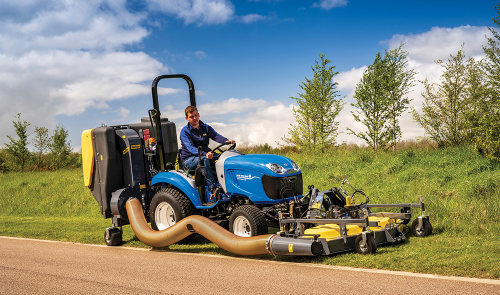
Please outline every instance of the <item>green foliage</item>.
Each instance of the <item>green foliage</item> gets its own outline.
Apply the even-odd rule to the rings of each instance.
[[[494,38],[488,38],[487,46],[482,46],[486,56],[483,64],[483,68],[488,78],[487,85],[487,99],[481,101],[480,110],[482,111],[476,117],[473,125],[475,134],[477,135],[475,142],[477,150],[482,154],[493,160],[500,161],[500,36],[494,29],[489,28]],[[500,28],[500,4],[497,4],[495,8],[497,12],[497,17],[492,20]]]
[[[356,88],[354,97],[356,102],[350,104],[358,109],[352,113],[355,121],[363,123],[367,127],[367,131],[358,133],[347,127],[350,133],[362,139],[375,150],[386,146],[390,141],[395,150],[398,141],[401,139],[402,134],[398,119],[405,110],[407,110],[410,101],[406,96],[413,85],[415,71],[407,69],[408,65],[407,57],[408,53],[402,50],[403,43],[399,47],[390,51],[386,51],[383,59],[379,51],[377,54],[373,64],[368,67]]]
[[[355,121],[363,123],[368,128],[367,132],[361,132],[357,133],[350,128],[346,128],[352,134],[362,139],[375,150],[386,145],[389,141],[390,131],[387,125],[389,119],[389,115],[387,111],[388,99],[386,94],[383,76],[385,68],[385,61],[378,52],[375,60],[364,73],[360,82],[356,87],[354,96],[356,102],[350,104],[358,109],[352,113]]]
[[[500,112],[498,109],[493,112],[487,116],[483,116],[479,121],[475,131],[479,135],[476,140],[475,143],[476,150],[481,154],[493,160],[500,161]]]
[[[478,115],[481,114],[482,106],[486,98],[485,81],[485,76],[481,70],[481,62],[476,62],[473,57],[466,58],[462,48],[455,57],[452,54],[445,64],[441,59],[435,62],[443,67],[444,71],[440,78],[441,84],[430,84],[427,79],[421,82],[423,83],[425,90],[422,94],[425,100],[423,104],[421,115],[415,109],[412,111],[413,117],[418,124],[425,129],[426,133],[441,146],[449,145],[454,146],[466,143],[473,143],[475,136],[473,131],[474,127],[474,122],[478,122]]]
[[[70,155],[71,151],[71,143],[68,139],[68,132],[63,125],[58,124],[51,137],[50,148],[53,159],[54,166],[58,169],[66,165],[68,160],[68,156]]]
[[[407,57],[408,53],[402,50],[403,44],[398,47],[385,53],[385,58],[387,62],[387,67],[384,74],[385,74],[386,91],[388,92],[389,104],[389,119],[391,144],[394,150],[396,150],[396,146],[402,136],[402,134],[398,119],[409,107],[410,99],[406,95],[410,92],[410,88],[414,85],[414,77],[416,73],[413,69],[409,71]]]
[[[297,125],[289,128],[288,137],[282,139],[287,143],[293,145],[305,150],[322,149],[335,143],[339,122],[334,121],[342,109],[344,104],[341,99],[335,98],[339,96],[337,88],[338,83],[333,82],[333,77],[339,73],[334,71],[335,66],[326,67],[331,61],[324,58],[325,55],[320,53],[321,63],[315,62],[315,66],[311,67],[314,75],[312,80],[305,78],[306,81],[301,83],[300,87],[304,90],[304,93],[298,93],[299,97],[290,97],[297,102],[298,108],[293,107],[293,112]]]
[[[21,113],[18,113],[17,116],[13,116],[18,120],[13,120],[14,127],[18,137],[17,141],[7,134],[10,142],[5,144],[6,148],[4,149],[14,158],[14,162],[19,170],[20,167],[21,172],[25,168],[28,162],[31,157],[31,154],[27,147],[29,143],[28,140],[27,127],[31,124],[26,121],[21,121]]]
[[[40,170],[44,165],[44,162],[43,155],[49,150],[51,142],[50,141],[49,132],[48,128],[35,126],[35,137],[33,140],[33,144],[35,148],[36,157],[36,161],[35,163],[36,169]]]

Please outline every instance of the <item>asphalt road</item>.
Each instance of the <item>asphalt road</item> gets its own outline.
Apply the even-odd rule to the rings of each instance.
[[[120,247],[112,247],[0,237],[0,294],[183,294],[187,293],[208,294],[368,294],[500,294],[500,280],[487,280],[449,277],[340,267],[266,261],[251,259],[209,255],[179,253]]]

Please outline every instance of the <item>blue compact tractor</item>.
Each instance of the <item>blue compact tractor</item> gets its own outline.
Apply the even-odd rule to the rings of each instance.
[[[194,171],[189,171],[184,168],[181,161],[175,125],[160,113],[157,86],[160,80],[170,78],[180,78],[185,80],[189,85],[190,104],[196,107],[195,92],[192,80],[187,75],[164,75],[156,78],[152,85],[153,109],[148,111],[148,117],[142,118],[140,123],[98,127],[84,131],[82,135],[82,154],[85,184],[89,187],[100,208],[103,218],[112,218],[113,226],[106,229],[104,237],[107,245],[115,246],[122,243],[122,225],[129,224],[125,204],[129,198],[137,198],[142,204],[145,218],[150,222],[153,229],[159,231],[168,228],[189,215],[201,215],[210,219],[237,235],[247,237],[267,234],[269,225],[278,227],[280,218],[301,218],[303,208],[309,204],[302,204],[303,184],[301,170],[295,162],[283,156],[263,154],[243,154],[235,149],[235,144],[224,150],[222,144],[212,150],[219,155],[214,167],[203,167],[201,160]],[[205,169],[211,169],[220,187],[219,193],[213,197],[205,185]],[[193,238],[194,234],[182,240],[186,242]]]

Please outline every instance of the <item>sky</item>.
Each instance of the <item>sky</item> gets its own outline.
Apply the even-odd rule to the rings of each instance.
[[[21,119],[30,122],[28,132],[33,139],[35,126],[46,127],[52,132],[59,123],[68,130],[70,143],[76,152],[81,148],[81,131],[101,126],[137,123],[152,109],[151,84],[155,77],[165,74],[186,74],[193,79],[200,119],[225,137],[236,140],[238,144],[262,144],[277,145],[295,122],[293,115],[294,99],[302,90],[299,85],[312,75],[312,67],[323,53],[339,73],[333,79],[345,104],[337,119],[340,123],[337,143],[364,143],[346,131],[347,126],[357,132],[365,130],[365,126],[354,121],[352,114],[355,89],[368,65],[372,64],[377,53],[396,48],[403,42],[408,55],[409,68],[417,71],[416,84],[408,95],[412,106],[418,111],[423,103],[421,79],[438,84],[442,68],[434,62],[447,59],[464,45],[465,55],[479,59],[484,57],[482,49],[496,16],[495,1],[400,1],[324,0],[304,1],[282,0],[84,0],[0,0],[0,147],[9,142],[7,135],[17,138],[12,122],[16,113],[21,113]],[[187,84],[180,78],[160,81],[159,99],[162,115],[175,122],[178,132],[185,125],[184,110],[189,103]],[[404,113],[400,119],[404,139],[409,140],[424,136],[424,130],[414,123],[410,113]]]

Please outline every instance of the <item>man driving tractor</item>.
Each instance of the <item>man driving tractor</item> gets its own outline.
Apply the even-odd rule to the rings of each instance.
[[[210,163],[215,163],[216,158],[209,147],[209,138],[219,143],[229,142],[227,143],[235,144],[235,140],[229,140],[215,131],[210,125],[206,124],[199,120],[200,116],[195,106],[188,106],[185,110],[185,117],[188,123],[181,131],[180,137],[181,143],[181,158],[185,168],[192,170],[196,169],[198,161],[198,147],[202,146],[200,154],[205,167],[210,168]],[[211,169],[207,169],[205,177],[207,186],[212,193],[211,200],[216,195],[218,187],[215,180]]]

